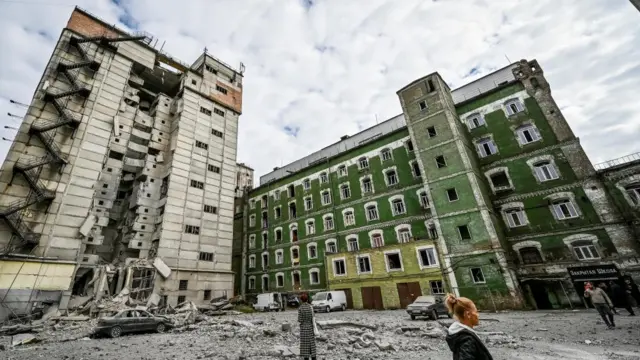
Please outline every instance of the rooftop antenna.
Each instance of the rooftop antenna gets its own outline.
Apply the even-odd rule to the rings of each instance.
[[[504,54],[504,55],[507,60],[509,64],[513,64],[512,63],[506,54]]]
[[[206,46],[205,46],[203,51],[204,51],[205,54],[209,53],[208,52],[208,50]]]

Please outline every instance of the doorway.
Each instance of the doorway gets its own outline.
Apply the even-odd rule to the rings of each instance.
[[[409,305],[413,303],[418,296],[422,295],[420,286],[419,282],[410,282],[406,283],[397,283],[397,290],[400,302],[400,306],[403,310]]]
[[[384,308],[380,287],[362,287],[361,290],[362,300],[363,304],[363,308],[366,309],[383,310]]]

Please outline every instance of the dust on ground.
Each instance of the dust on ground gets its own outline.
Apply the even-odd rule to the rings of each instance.
[[[5,350],[0,350],[0,358],[13,360],[56,359],[86,360],[91,359],[153,360],[170,359],[209,359],[220,360],[297,358],[298,336],[297,311],[291,310],[285,312],[241,314],[207,318],[195,324],[189,324],[168,333],[132,335],[114,339],[68,338],[53,336],[38,344],[12,347],[8,336],[0,340]],[[608,330],[594,310],[554,311],[482,313],[480,326],[476,329],[495,359],[578,359],[582,360],[619,359],[640,359],[640,317],[616,316],[617,329]],[[446,328],[452,321],[444,317],[437,321],[421,320],[411,321],[403,310],[391,311],[352,311],[315,314],[320,330],[317,340],[318,359],[373,359],[432,360],[451,359],[451,354],[444,340]],[[56,329],[48,329],[53,335]],[[59,329],[62,335],[65,329]]]

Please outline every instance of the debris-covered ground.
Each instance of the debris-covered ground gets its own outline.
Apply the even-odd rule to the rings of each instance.
[[[20,336],[36,335],[40,343],[11,346],[11,337],[0,338],[0,358],[5,359],[140,359],[276,359],[286,357],[296,358],[298,342],[297,311],[289,310],[283,313],[240,314],[232,312],[219,316],[198,315],[197,323],[184,325],[168,333],[124,336],[116,339],[94,339],[83,336],[95,320],[49,322],[36,334],[21,334]],[[618,329],[608,331],[594,310],[571,311],[483,313],[478,331],[496,359],[640,359],[640,317],[616,316]],[[450,320],[444,317],[437,322],[425,320],[411,321],[403,311],[349,311],[315,315],[321,329],[318,338],[319,359],[404,359],[452,359],[443,337]]]

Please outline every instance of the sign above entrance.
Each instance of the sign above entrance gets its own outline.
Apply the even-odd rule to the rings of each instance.
[[[568,273],[573,281],[585,281],[608,280],[618,280],[620,276],[619,270],[617,268],[614,264],[608,264],[604,265],[600,265],[579,267],[571,267],[567,268]]]

